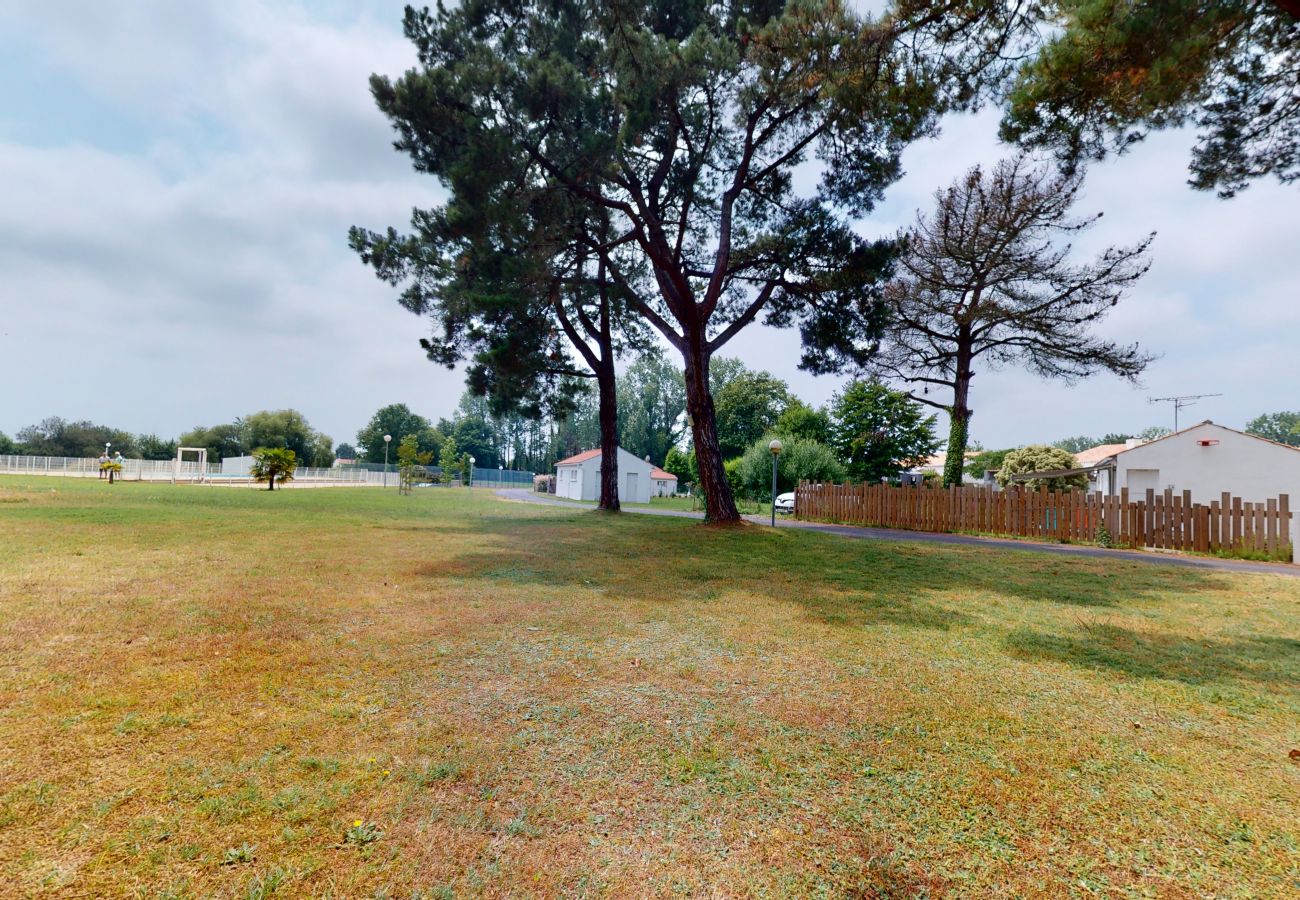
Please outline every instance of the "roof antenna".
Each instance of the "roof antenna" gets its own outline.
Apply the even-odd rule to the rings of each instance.
[[[1174,408],[1174,432],[1179,431],[1179,411],[1183,408],[1194,405],[1197,400],[1212,397],[1222,397],[1221,392],[1212,394],[1176,396],[1160,398],[1148,398],[1148,403],[1171,402]]]

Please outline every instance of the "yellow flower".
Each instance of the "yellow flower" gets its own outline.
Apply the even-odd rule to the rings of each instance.
[[[354,827],[359,827],[363,824],[361,820],[355,820],[354,823]]]
[[[390,770],[385,769],[383,772],[383,775],[386,776],[390,775]]]

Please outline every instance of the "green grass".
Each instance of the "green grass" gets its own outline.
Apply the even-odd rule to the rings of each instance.
[[[696,498],[680,496],[672,497],[655,497],[648,503],[627,503],[621,504],[631,508],[646,508],[682,511],[704,512],[703,500]],[[738,498],[736,502],[740,514],[762,514],[770,511],[770,504]],[[581,503],[592,506],[596,505],[596,501],[580,501],[551,497],[566,502]]]
[[[261,897],[685,896],[826,897],[997,896],[1289,896],[1300,890],[1300,766],[1287,755],[1300,745],[1300,581],[984,548],[851,541],[792,529],[714,528],[674,517],[621,516],[502,502],[486,491],[304,490],[279,492],[38,478],[0,478],[0,877],[16,896]]]

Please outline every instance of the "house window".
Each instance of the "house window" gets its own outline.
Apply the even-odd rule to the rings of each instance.
[[[578,469],[574,468],[570,470],[570,481],[577,481]]]

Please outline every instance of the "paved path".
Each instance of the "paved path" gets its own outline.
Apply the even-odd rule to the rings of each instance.
[[[1115,550],[1089,546],[1043,543],[971,536],[828,524],[778,518],[778,527],[823,532],[854,539],[946,544],[987,547],[1023,552],[1115,559],[1161,565],[1215,570],[1240,573],[1253,573],[1300,577],[1300,565],[1229,560],[1210,557],[1188,556],[1154,552]],[[546,497],[526,489],[498,489],[497,494],[505,499],[573,509],[591,510],[593,505]],[[624,512],[681,518],[703,519],[703,513],[697,512],[636,507],[624,507]],[[743,518],[757,524],[769,525],[770,517],[750,515]]]

